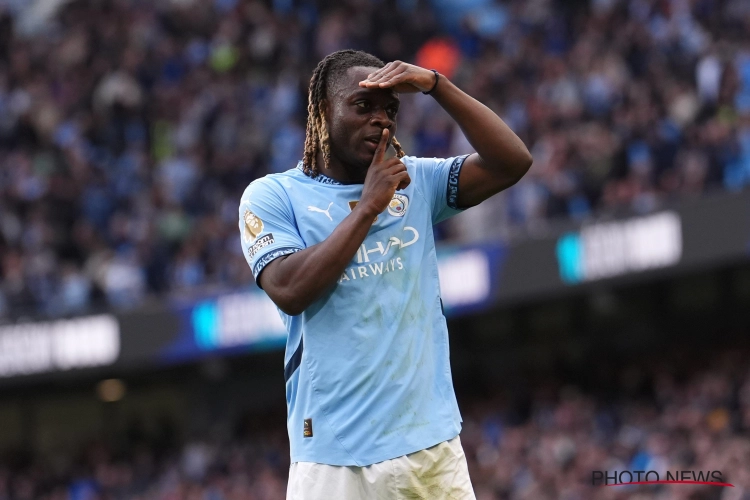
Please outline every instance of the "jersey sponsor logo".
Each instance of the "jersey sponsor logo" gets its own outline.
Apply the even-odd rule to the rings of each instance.
[[[353,281],[359,279],[363,279],[396,271],[402,271],[405,267],[401,257],[396,257],[385,261],[370,263],[367,265],[360,265],[347,268],[342,274],[337,283],[342,283],[345,281]]]
[[[358,250],[355,259],[357,265],[345,269],[337,283],[341,283],[381,275],[392,272],[405,270],[405,263],[399,255],[388,258],[392,250],[396,251],[412,245],[418,241],[420,236],[417,230],[410,226],[404,226],[401,237],[393,236],[384,241],[377,241],[373,243],[363,243]]]
[[[309,438],[313,437],[312,419],[310,418],[306,418],[303,422],[303,437],[305,438]]]
[[[258,239],[253,245],[248,248],[248,255],[251,260],[257,253],[261,249],[274,243],[275,242],[272,232]]]
[[[388,206],[388,213],[393,216],[400,217],[404,216],[408,207],[409,200],[407,196],[399,193],[395,193],[393,197]]]
[[[392,236],[385,241],[377,241],[369,249],[366,240],[359,248],[356,255],[356,262],[359,264],[370,262],[371,258],[383,257],[389,253],[391,249],[402,249],[412,245],[419,240],[419,233],[414,227],[408,226],[404,226],[401,238],[396,236]]]
[[[313,206],[308,206],[308,211],[320,213],[324,214],[328,217],[330,221],[334,221],[333,220],[329,212],[330,209],[334,203],[335,202],[330,202],[327,208],[324,210],[320,208]]]
[[[261,219],[249,210],[245,210],[243,218],[244,222],[244,226],[243,237],[246,243],[252,243],[263,230],[264,226]]]
[[[349,201],[348,204],[351,211],[356,207],[359,201],[360,200],[355,200],[353,201]],[[376,216],[373,222],[373,223],[377,222],[378,218],[378,216]]]

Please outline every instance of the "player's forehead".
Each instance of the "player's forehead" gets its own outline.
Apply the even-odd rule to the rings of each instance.
[[[391,89],[369,89],[358,86],[360,82],[366,79],[368,75],[378,70],[380,68],[367,66],[356,66],[347,69],[334,83],[332,97],[335,99],[349,99],[359,95],[385,98],[393,100],[398,100],[398,94]]]

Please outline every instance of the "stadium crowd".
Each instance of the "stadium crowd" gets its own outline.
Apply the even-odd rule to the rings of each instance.
[[[694,370],[691,363],[680,365],[680,361],[631,365],[617,372],[619,385],[614,394],[554,383],[538,383],[520,399],[500,390],[494,398],[477,398],[463,405],[464,429],[461,436],[478,500],[538,500],[635,499],[748,500],[750,496],[750,370],[747,351],[715,354],[705,368]],[[76,461],[66,462],[61,460],[28,462],[14,468],[0,466],[0,500],[113,500],[117,499],[168,500],[284,500],[288,468],[288,440],[282,419],[254,419],[251,425],[238,425],[236,434],[191,441],[181,447],[169,445],[163,433],[149,441],[144,433],[117,451],[100,443],[89,446]],[[720,480],[735,487],[695,485],[624,486],[606,487],[592,485],[592,472],[607,470],[610,476],[616,471],[655,471],[665,480],[667,471],[718,471]],[[689,371],[688,377],[675,376],[681,366]]]
[[[501,115],[530,147],[536,163],[516,187],[438,228],[439,238],[460,241],[506,237],[538,231],[553,217],[587,218],[593,213],[626,211],[647,212],[679,196],[693,196],[711,189],[741,189],[750,184],[750,6],[746,0],[594,0],[586,1],[394,0],[329,2],[306,0],[77,0],[48,3],[61,6],[46,20],[29,21],[50,13],[21,0],[0,3],[0,316],[77,314],[98,306],[129,307],[153,295],[245,286],[253,280],[241,253],[237,228],[237,206],[242,190],[252,179],[296,166],[303,148],[307,85],[313,66],[326,54],[347,46],[371,51],[386,60],[401,59],[437,68]],[[408,154],[443,157],[466,152],[469,147],[459,130],[431,98],[405,95],[397,136]]]

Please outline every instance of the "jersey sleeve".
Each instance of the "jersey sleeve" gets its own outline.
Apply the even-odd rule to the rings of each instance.
[[[435,224],[461,212],[457,205],[458,193],[458,181],[460,172],[464,162],[469,155],[463,155],[445,159],[431,158],[421,158],[407,157],[413,165],[417,186],[424,194],[432,209],[432,223]]]
[[[286,194],[280,185],[267,179],[260,179],[250,184],[243,194],[239,208],[239,222],[240,238],[245,258],[251,268],[257,284],[258,277],[266,265],[276,258],[296,252],[306,247],[297,228],[292,207]]]

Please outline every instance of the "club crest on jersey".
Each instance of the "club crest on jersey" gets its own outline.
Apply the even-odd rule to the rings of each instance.
[[[348,204],[351,212],[356,207],[359,201],[360,200],[357,200],[353,201],[349,201]],[[376,216],[373,222],[373,223],[377,222],[378,218],[378,216]]]
[[[246,243],[252,243],[263,230],[264,226],[262,220],[249,210],[245,210],[243,218],[244,222],[244,227],[243,236]]]
[[[393,197],[388,206],[388,213],[393,216],[400,217],[404,216],[408,207],[409,200],[407,196],[402,194],[396,193]]]

